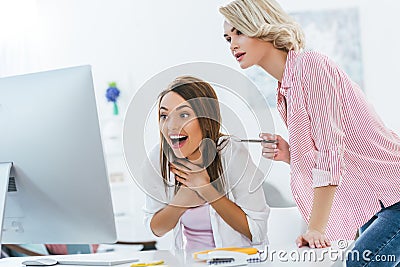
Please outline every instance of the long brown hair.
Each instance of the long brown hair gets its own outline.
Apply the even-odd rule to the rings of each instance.
[[[176,93],[189,102],[199,122],[203,139],[206,138],[213,142],[204,142],[205,146],[201,147],[202,151],[203,162],[207,162],[206,168],[207,172],[214,187],[221,192],[225,187],[225,183],[222,176],[223,172],[221,158],[218,149],[219,145],[217,140],[224,135],[220,132],[221,126],[221,119],[219,103],[216,93],[210,84],[198,78],[190,76],[182,76],[175,79],[159,96],[158,107],[160,111],[160,105],[163,98],[167,93],[172,92]],[[161,172],[165,185],[170,184],[169,159],[167,158],[174,154],[160,130],[160,160]],[[175,193],[178,189],[178,185],[175,181]],[[160,112],[158,115],[160,121]],[[210,146],[214,146],[212,149]]]

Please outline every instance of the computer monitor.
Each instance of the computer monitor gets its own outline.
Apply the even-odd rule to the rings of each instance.
[[[5,197],[5,210],[0,200],[0,216],[4,211],[3,228],[0,244],[76,244],[107,243],[116,242],[115,223],[109,184],[104,157],[95,97],[90,66],[75,67],[10,77],[0,78],[0,184],[0,190],[8,183],[8,188],[4,188],[0,195],[0,199]],[[7,170],[12,162],[10,176]]]

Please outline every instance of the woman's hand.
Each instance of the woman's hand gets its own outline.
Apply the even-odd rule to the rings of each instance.
[[[324,234],[316,230],[310,229],[308,229],[305,233],[301,235],[296,239],[296,243],[298,247],[307,246],[307,245],[311,248],[323,248],[331,246],[331,244]]]
[[[187,208],[191,208],[200,206],[206,203],[206,201],[202,198],[201,198],[197,192],[183,185],[182,184],[170,204],[171,206]]]
[[[199,166],[192,163],[186,160],[177,159],[174,163],[170,163],[170,171],[175,174],[175,179],[182,184],[187,187],[193,190],[197,191],[201,187],[210,184],[210,178],[207,172],[206,168],[199,167]]]
[[[271,143],[261,142],[262,150],[262,156],[268,159],[274,160],[277,161],[283,161],[289,164],[290,164],[290,154],[289,145],[280,135],[276,135],[268,133],[262,133],[258,136],[265,140],[276,140],[276,143]]]

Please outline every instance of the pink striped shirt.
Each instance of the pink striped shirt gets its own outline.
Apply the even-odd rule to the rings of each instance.
[[[291,159],[291,187],[294,198],[305,220],[309,222],[313,200],[313,188],[331,185],[338,185],[326,230],[326,235],[330,240],[345,239],[353,239],[358,228],[368,221],[380,208],[379,200],[387,207],[400,201],[400,138],[385,126],[366,99],[359,87],[333,62],[325,56],[313,51],[294,52],[289,51],[282,81],[278,86],[278,95],[277,99],[278,109],[288,128]]]

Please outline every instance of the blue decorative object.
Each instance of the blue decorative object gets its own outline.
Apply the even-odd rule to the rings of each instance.
[[[106,91],[106,97],[108,102],[113,102],[114,106],[113,114],[116,115],[120,114],[119,113],[117,102],[117,98],[118,98],[120,94],[120,90],[116,87],[116,82],[111,82],[109,83],[109,87]]]

